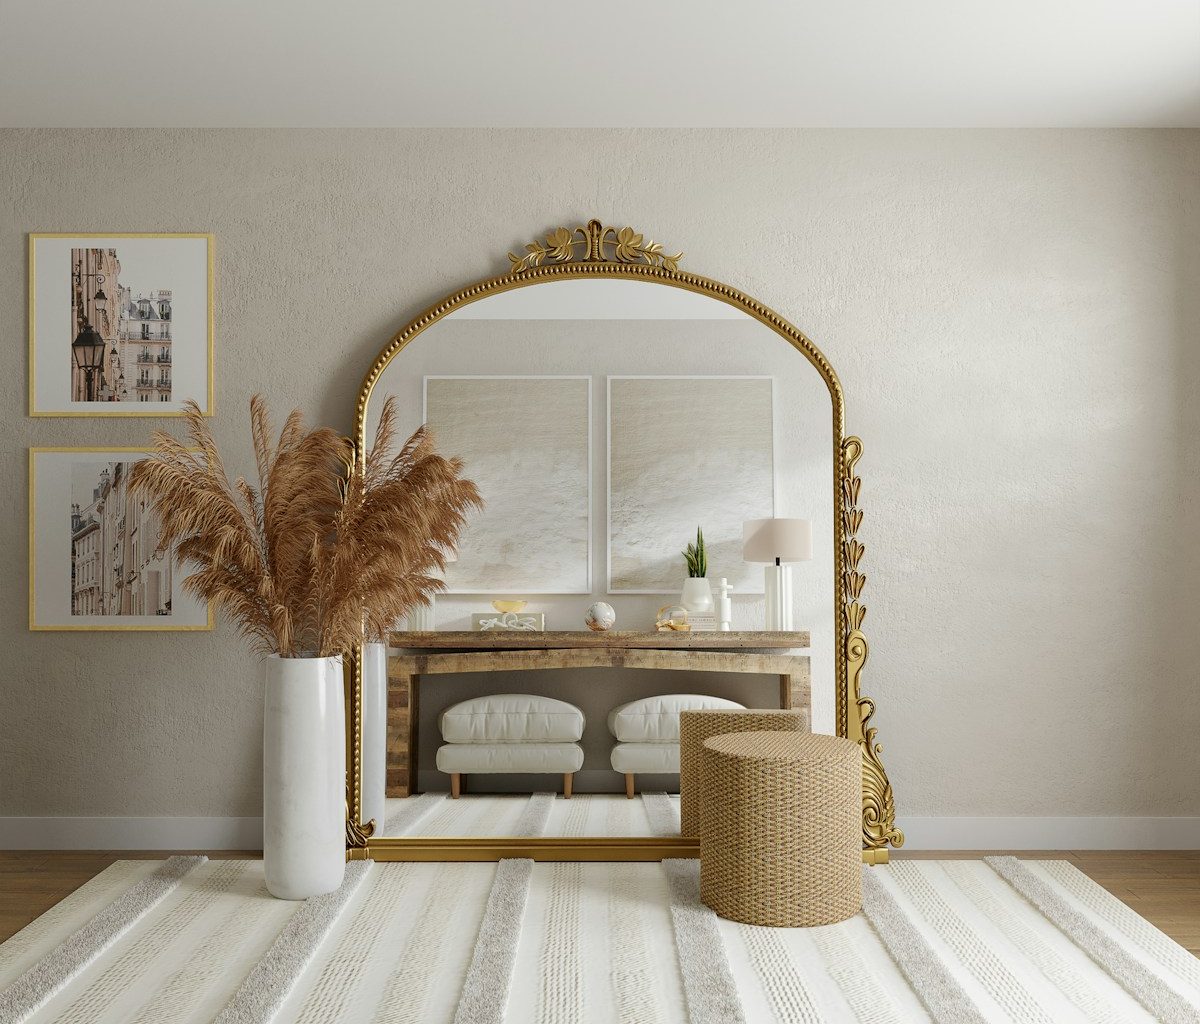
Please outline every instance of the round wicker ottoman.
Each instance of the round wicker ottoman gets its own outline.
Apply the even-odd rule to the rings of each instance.
[[[752,732],[713,737],[704,742],[702,757],[703,807],[700,890],[701,900],[723,918],[755,925],[794,927],[832,924],[851,917],[861,910],[861,754],[856,742],[831,736],[774,732]]]
[[[680,712],[680,788],[681,836],[700,836],[701,781],[700,776],[702,743],[710,737],[723,734],[765,730],[795,733],[807,733],[808,729],[805,713],[800,710],[762,709],[709,709],[705,710],[684,710]]]

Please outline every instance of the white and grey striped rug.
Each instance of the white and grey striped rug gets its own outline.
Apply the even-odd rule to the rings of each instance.
[[[587,1022],[763,1024],[774,1022],[1073,1022],[1200,1021],[1200,961],[1064,861],[903,861],[864,870],[865,912],[844,924],[814,929],[761,929],[719,920],[698,902],[696,861],[649,864],[536,864],[522,859],[491,864],[351,864],[342,891],[301,904],[272,900],[264,888],[261,862],[172,858],[165,862],[118,862],[0,947],[0,1021],[177,1022],[351,1021],[474,1024],[583,1024]],[[553,808],[535,799],[522,819],[528,835],[544,831]],[[672,802],[648,796],[643,810],[660,828],[669,828]]]

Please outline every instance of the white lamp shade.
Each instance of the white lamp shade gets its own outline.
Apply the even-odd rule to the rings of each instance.
[[[743,525],[743,557],[745,561],[764,563],[808,561],[812,559],[812,532],[811,521],[805,519],[772,518],[745,521]]]

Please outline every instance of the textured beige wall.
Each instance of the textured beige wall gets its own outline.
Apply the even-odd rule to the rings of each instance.
[[[415,312],[459,283],[505,269],[504,253],[546,227],[591,216],[636,227],[686,252],[685,267],[734,283],[781,311],[818,341],[841,375],[848,397],[848,428],[864,437],[867,632],[874,648],[866,676],[902,815],[1200,815],[1197,690],[1200,541],[1196,527],[1200,358],[1200,132],[148,131],[0,132],[0,323],[8,372],[0,377],[0,419],[5,431],[0,608],[6,667],[0,722],[0,815],[253,815],[259,812],[259,673],[228,626],[206,635],[29,634],[26,630],[25,449],[29,444],[141,443],[146,423],[25,418],[26,231],[211,230],[217,234],[217,433],[245,456],[244,406],[255,389],[346,430],[360,377],[377,348]]]

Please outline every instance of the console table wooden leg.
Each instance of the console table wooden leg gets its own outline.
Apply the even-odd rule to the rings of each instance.
[[[811,731],[812,725],[811,692],[811,675],[808,659],[802,659],[797,666],[797,670],[792,673],[780,675],[780,708],[785,709],[800,710],[804,711],[807,727]]]
[[[389,672],[388,684],[386,793],[387,797],[405,797],[416,794],[418,702],[418,676],[402,672],[394,674]]]

